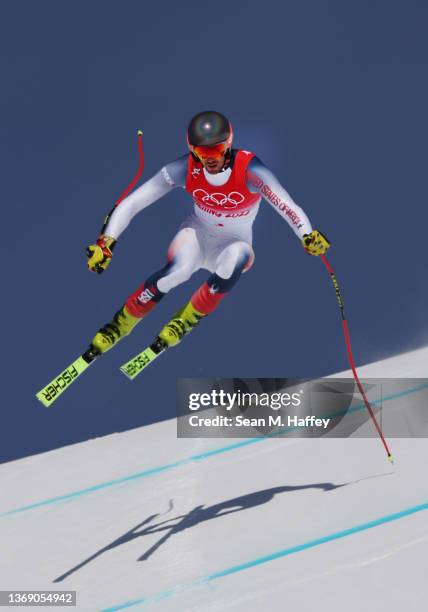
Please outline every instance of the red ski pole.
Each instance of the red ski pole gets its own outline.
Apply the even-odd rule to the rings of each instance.
[[[143,171],[144,165],[144,155],[143,151],[142,138],[143,133],[140,129],[137,133],[139,156],[140,163],[137,172],[135,176],[128,186],[122,193],[115,203],[115,207],[119,205],[122,200],[129,194],[137,183],[141,176]]]
[[[104,234],[105,229],[111,216],[115,209],[126,197],[132,190],[135,186],[139,180],[142,174],[144,167],[144,156],[142,140],[143,133],[140,129],[137,132],[138,145],[139,159],[139,165],[136,174],[132,180],[116,201],[112,209],[105,218],[103,225],[100,232],[101,235]]]
[[[344,335],[348,358],[354,378],[356,382],[367,409],[383,444],[388,456],[388,460],[393,464],[394,460],[392,455],[378,423],[373,410],[367,398],[357,373],[352,351],[348,326],[344,311],[344,305],[336,277],[332,268],[325,255],[320,255],[321,259],[330,275],[331,280],[334,287],[341,314]]]

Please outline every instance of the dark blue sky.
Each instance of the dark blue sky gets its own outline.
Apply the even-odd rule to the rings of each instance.
[[[426,190],[428,85],[427,80],[427,2],[384,0],[353,2],[315,0],[214,3],[186,2],[4,0],[0,7],[1,125],[3,295],[2,314],[3,361],[0,462],[175,415],[175,383],[177,376],[315,377],[348,368],[335,296],[321,262],[306,255],[291,230],[265,202],[255,224],[256,264],[221,306],[196,332],[130,384],[117,367],[147,345],[208,274],[204,271],[169,295],[137,330],[76,383],[51,409],[42,408],[33,395],[84,350],[92,337],[144,278],[163,264],[168,243],[192,205],[184,192],[173,192],[141,214],[119,240],[111,267],[101,278],[86,271],[85,247],[96,238],[105,215],[137,169],[136,129],[143,128],[147,179],[163,165],[185,152],[184,130],[192,114],[211,107],[229,116],[234,125],[236,146],[252,150],[272,168],[315,225],[328,235],[333,245],[330,257],[343,291],[357,364],[427,344],[426,230],[428,219]]]

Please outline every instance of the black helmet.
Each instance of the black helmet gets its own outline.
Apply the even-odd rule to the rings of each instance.
[[[190,150],[193,152],[193,147],[198,146],[212,146],[221,143],[226,143],[228,152],[232,146],[233,133],[232,126],[229,120],[223,114],[213,111],[205,111],[198,114],[192,118],[189,124],[187,132],[187,142]]]

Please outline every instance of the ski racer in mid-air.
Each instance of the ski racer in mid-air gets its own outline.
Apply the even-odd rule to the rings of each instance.
[[[189,279],[193,273],[203,267],[210,272],[208,279],[193,295],[190,300],[162,329],[152,346],[156,353],[175,345],[207,315],[217,308],[222,300],[238,281],[242,273],[250,269],[254,261],[254,252],[252,246],[252,228],[262,198],[268,202],[290,226],[301,242],[306,252],[312,255],[323,255],[331,244],[321,232],[312,229],[309,219],[281,185],[273,173],[250,151],[232,148],[233,131],[229,120],[218,112],[207,111],[197,114],[190,122],[187,133],[189,153],[168,164],[114,208],[107,218],[97,242],[87,248],[88,267],[92,272],[102,273],[110,263],[117,240],[135,215],[175,188],[180,187],[188,192],[194,203],[193,211],[188,215],[169,246],[166,264],[158,271],[149,276],[137,290],[129,296],[110,322],[99,330],[86,353],[88,360],[95,358],[107,351],[120,339],[131,331],[156,305],[170,290]]]

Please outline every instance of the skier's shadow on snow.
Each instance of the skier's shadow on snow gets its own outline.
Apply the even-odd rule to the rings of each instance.
[[[68,577],[106,552],[140,537],[151,534],[166,532],[158,541],[139,557],[138,561],[145,561],[169,539],[174,535],[199,524],[203,522],[225,516],[225,515],[243,511],[270,502],[277,494],[314,488],[326,491],[332,491],[352,483],[336,485],[329,483],[320,483],[296,486],[281,486],[259,491],[224,501],[214,505],[205,507],[201,505],[195,507],[189,513],[158,522],[154,524],[150,524],[162,514],[153,514],[124,534],[57,578],[53,582],[61,582]],[[171,501],[168,512],[174,507]]]

